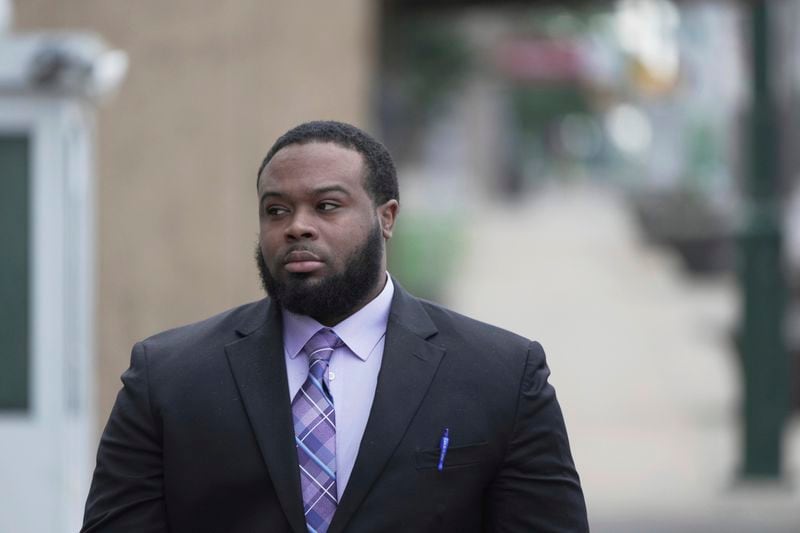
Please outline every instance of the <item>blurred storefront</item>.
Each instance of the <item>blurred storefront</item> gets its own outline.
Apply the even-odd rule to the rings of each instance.
[[[798,160],[792,144],[797,135],[800,89],[796,62],[798,3],[676,2],[665,0],[626,0],[600,3],[574,2],[536,4],[465,2],[392,2],[384,20],[383,43],[381,120],[389,143],[400,147],[401,164],[408,166],[412,191],[436,188],[436,195],[414,194],[410,208],[428,227],[435,218],[447,229],[459,213],[469,213],[488,197],[512,202],[551,184],[586,181],[602,183],[625,194],[645,240],[674,251],[692,275],[721,276],[741,272],[742,326],[731,334],[741,351],[749,426],[744,440],[762,448],[773,433],[770,472],[777,473],[778,423],[767,430],[762,420],[785,418],[790,386],[794,387],[794,406],[800,405],[800,356],[790,323],[782,330],[786,292],[800,268],[796,258],[797,224],[782,222],[797,219],[788,195],[797,189]],[[457,252],[430,253],[427,263],[398,261],[397,272],[411,271],[414,279],[446,278]],[[423,249],[424,234],[399,232],[400,247],[406,239]],[[743,473],[764,472],[745,459]],[[781,251],[785,230],[789,249]],[[751,390],[757,382],[773,384]]]
[[[4,253],[0,268],[0,345],[0,524],[0,531],[61,531],[67,525],[73,529],[79,524],[81,503],[89,486],[87,472],[92,469],[97,410],[94,351],[95,317],[94,162],[96,105],[117,88],[125,74],[126,56],[90,34],[64,32],[57,34],[0,34],[0,174],[4,188],[0,200],[0,241]]]

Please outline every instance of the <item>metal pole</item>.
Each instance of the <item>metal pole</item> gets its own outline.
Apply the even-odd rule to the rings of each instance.
[[[743,306],[741,347],[744,373],[744,421],[742,478],[778,478],[781,474],[782,435],[789,408],[789,363],[783,332],[786,290],[782,266],[778,162],[779,139],[776,110],[770,83],[769,0],[755,0],[746,4],[751,6],[752,77],[752,107],[750,117],[750,170],[745,181],[745,227],[739,243],[741,258],[740,280],[743,298]]]

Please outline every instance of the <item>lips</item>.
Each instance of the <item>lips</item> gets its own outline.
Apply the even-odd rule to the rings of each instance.
[[[307,250],[297,250],[287,253],[284,259],[284,268],[288,271],[294,273],[309,273],[322,267],[324,263],[316,254]]]

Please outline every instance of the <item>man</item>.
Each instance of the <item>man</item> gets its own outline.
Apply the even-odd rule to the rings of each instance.
[[[137,344],[99,448],[97,464],[86,508],[84,531],[182,532],[523,532],[588,531],[584,501],[542,349],[539,344],[412,297],[387,275],[385,242],[391,237],[399,209],[397,181],[391,157],[382,145],[357,128],[339,122],[311,122],[290,130],[271,147],[258,173],[260,236],[256,257],[268,299],[245,305],[204,321],[157,335]]]

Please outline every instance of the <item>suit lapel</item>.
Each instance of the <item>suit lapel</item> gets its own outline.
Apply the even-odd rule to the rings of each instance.
[[[285,364],[280,313],[277,306],[267,303],[266,322],[262,313],[254,328],[253,321],[238,330],[245,336],[225,347],[230,366],[252,428],[266,464],[279,501],[290,524],[297,533],[306,533],[306,527],[303,509],[295,444],[293,437],[294,433]],[[257,308],[263,310],[263,305]]]
[[[351,477],[336,511],[328,533],[340,533],[354,514],[401,440],[424,397],[444,355],[444,349],[426,341],[437,331],[421,304],[407,293],[395,281],[395,291],[387,331],[382,364],[378,379],[375,396]]]

